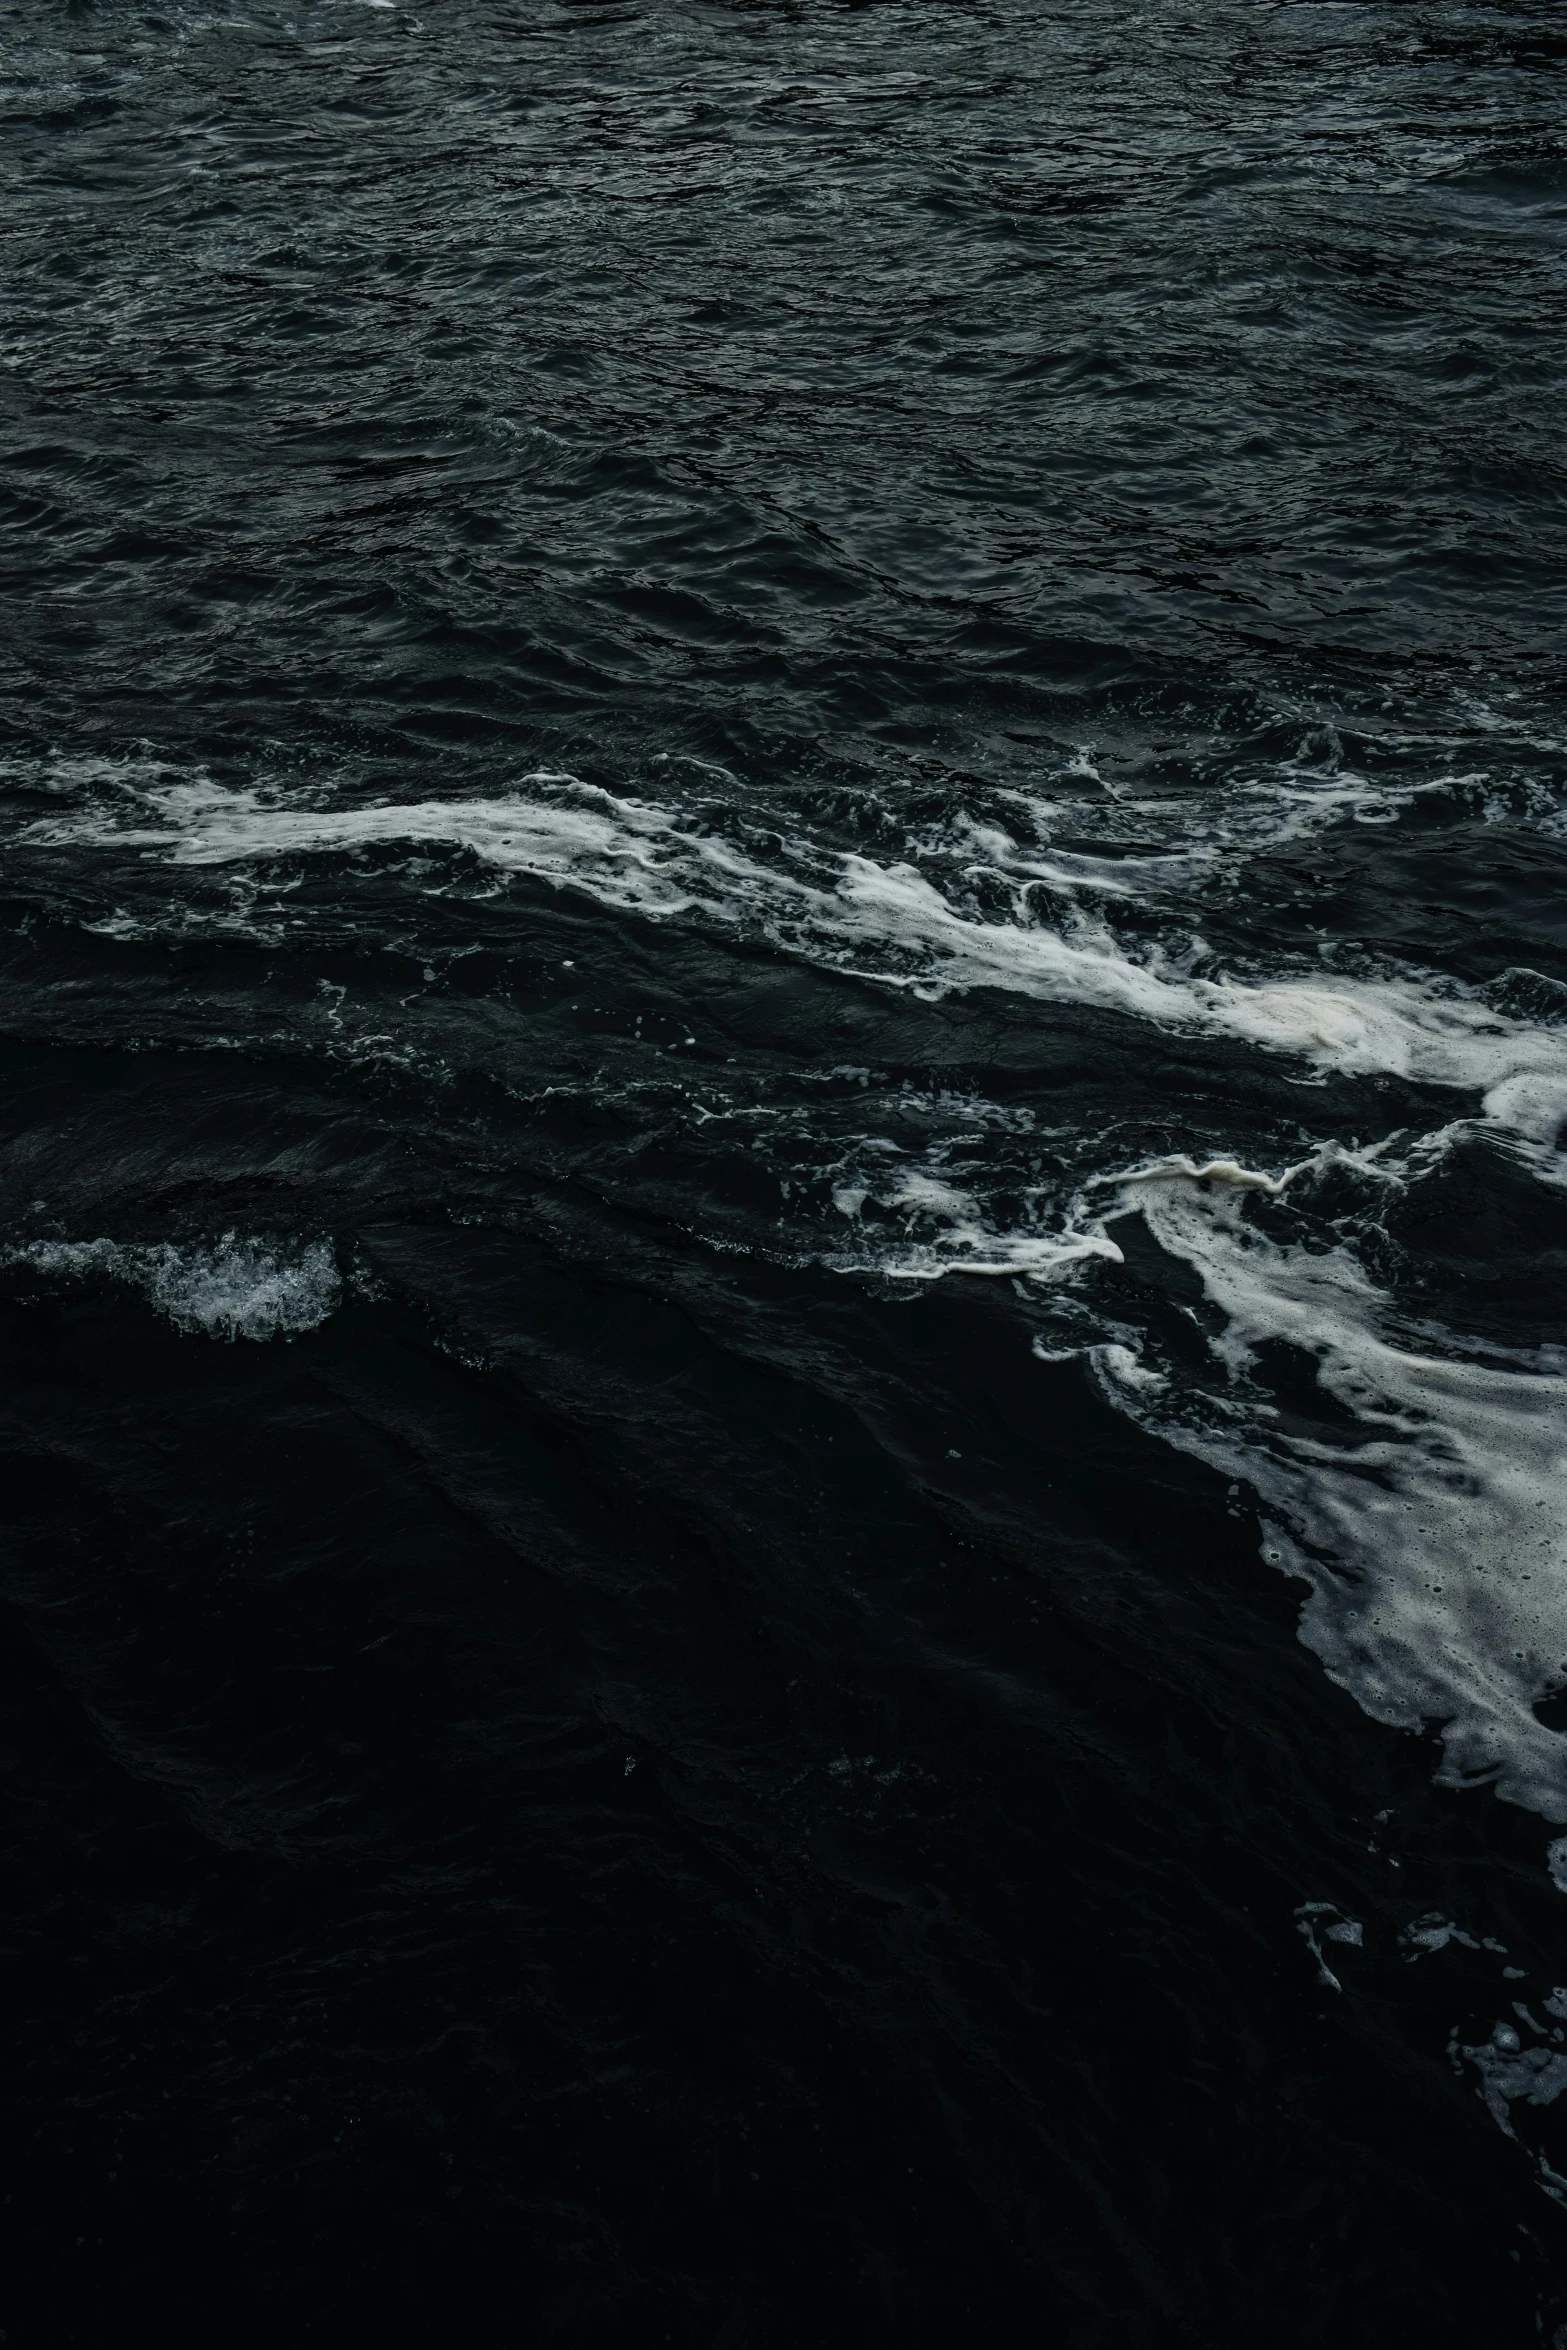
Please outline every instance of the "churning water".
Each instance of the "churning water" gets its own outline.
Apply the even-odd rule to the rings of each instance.
[[[1567,167],[1560,12],[1532,5],[593,4],[267,0],[222,11],[13,1],[0,12],[4,1192],[0,1207],[12,2209],[0,2318],[11,2341],[399,2339],[742,2350],[1040,2340],[1069,2350],[1567,2341],[1567,678],[1562,664]]]

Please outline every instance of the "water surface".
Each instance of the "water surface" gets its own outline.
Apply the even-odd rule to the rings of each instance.
[[[528,6],[39,7],[0,11],[4,1177],[0,1205],[13,2141],[9,2339],[101,2341],[152,2307],[171,2339],[341,2339],[354,2329],[716,2349],[1037,2338],[1067,2346],[1553,2343],[1566,2318],[1567,1456],[1567,973],[1562,409],[1567,176],[1559,12],[1536,6]]]

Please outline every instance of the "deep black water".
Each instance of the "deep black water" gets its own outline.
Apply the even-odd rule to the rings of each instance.
[[[978,5],[68,5],[1,6],[0,631],[0,1274],[8,2190],[0,2317],[9,2343],[399,2339],[788,2350],[811,2344],[1530,2345],[1567,2339],[1567,2154],[1549,1998],[1567,1959],[1541,1806],[1436,1781],[1439,1719],[1399,1728],[1297,1636],[1303,1591],[1265,1560],[1267,1444],[1328,1463],[1366,1433],[1283,1317],[1245,1392],[1271,1398],[1255,1483],[1181,1443],[1217,1382],[1213,1286],[1124,1201],[1106,1252],[1031,1284],[1025,1251],[1085,1226],[1096,1183],[1165,1153],[1275,1169],[1403,1134],[1397,1184],[1348,1158],[1246,1213],[1300,1263],[1354,1260],[1420,1346],[1559,1368],[1567,1253],[1548,1122],[1527,1148],[1476,1116],[1483,1084],[1152,1009],[1126,988],[1321,985],[1491,1008],[1552,1068],[1567,990],[1563,582],[1567,36],[1554,6]],[[1019,979],[1059,942],[1133,976],[1096,995],[1098,962]],[[1327,1588],[1378,1590],[1376,1546],[1326,1563]],[[1428,1555],[1464,1570],[1469,1520],[1437,1514]],[[1002,1278],[908,1278],[1011,1248]],[[1542,2094],[1494,2068],[1522,2032]]]

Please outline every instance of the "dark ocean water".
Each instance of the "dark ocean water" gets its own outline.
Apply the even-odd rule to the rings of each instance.
[[[478,5],[239,0],[235,9],[13,3],[0,8],[0,590],[0,1253],[7,2228],[0,2320],[9,2343],[396,2341],[745,2349],[1040,2342],[1071,2350],[1567,2342],[1567,1200],[1567,684],[1563,664],[1567,38],[1554,5]]]

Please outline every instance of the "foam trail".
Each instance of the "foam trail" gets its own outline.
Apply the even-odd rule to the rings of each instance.
[[[915,863],[886,863],[793,843],[796,871],[755,860],[725,837],[700,830],[673,808],[617,796],[562,776],[528,777],[546,796],[319,809],[263,804],[257,796],[200,782],[148,787],[134,793],[157,821],[126,825],[95,811],[36,823],[23,836],[36,845],[100,843],[197,867],[390,844],[464,847],[501,871],[522,873],[656,919],[695,917],[760,931],[789,952],[928,996],[985,986],[1118,1012],[1167,1027],[1228,1035],[1345,1075],[1389,1074],[1485,1095],[1490,1116],[1505,1124],[1517,1114],[1546,1142],[1552,1100],[1567,1102],[1567,1034],[1505,1015],[1460,993],[1405,981],[1354,980],[1323,974],[1254,982],[1184,976],[1129,957],[1100,923],[1053,928],[1033,920],[1026,878],[1018,882],[1015,921],[981,919],[955,906]]]
[[[1567,1742],[1534,1718],[1533,1702],[1567,1684],[1567,1522],[1560,1503],[1567,1474],[1567,1379],[1550,1367],[1515,1368],[1407,1347],[1392,1334],[1390,1305],[1345,1248],[1319,1254],[1274,1242],[1244,1218],[1244,1195],[1233,1181],[1201,1190],[1187,1172],[1144,1170],[1122,1192],[1166,1251],[1194,1268],[1226,1323],[1212,1347],[1228,1378],[1219,1396],[1156,1394],[1105,1378],[1105,1393],[1165,1438],[1254,1486],[1268,1518],[1264,1556],[1310,1584],[1300,1635],[1374,1719],[1405,1728],[1441,1724],[1444,1784],[1493,1782],[1501,1795],[1557,1824],[1567,1823]],[[1285,1433],[1249,1378],[1259,1344],[1281,1341],[1315,1356],[1321,1389],[1358,1422],[1359,1434],[1336,1444]]]

